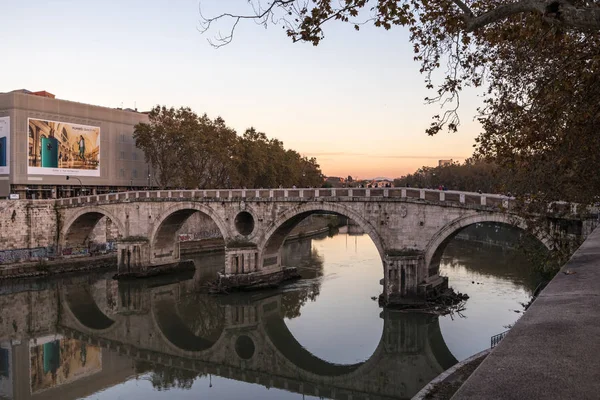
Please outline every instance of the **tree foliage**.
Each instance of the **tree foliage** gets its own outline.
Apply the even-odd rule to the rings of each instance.
[[[366,23],[387,29],[401,25],[409,30],[415,58],[424,76],[426,86],[435,93],[425,101],[443,104],[443,113],[435,116],[426,133],[433,135],[443,130],[456,131],[460,124],[458,111],[461,91],[467,87],[480,88],[484,99],[477,116],[483,127],[476,143],[475,156],[493,163],[514,176],[513,183],[522,192],[534,193],[542,201],[562,200],[590,203],[600,191],[600,179],[596,172],[600,167],[598,126],[600,122],[600,51],[600,8],[597,3],[584,0],[277,0],[259,2],[252,0],[253,12],[248,15],[224,14],[204,19],[205,31],[220,21],[230,20],[230,34],[218,37],[214,45],[219,46],[231,41],[237,24],[246,19],[253,19],[265,25],[272,24],[282,25],[293,40],[308,42],[317,45],[324,39],[328,23],[335,21],[352,24],[358,31]]]
[[[495,164],[475,159],[469,159],[462,163],[456,163],[435,167],[431,167],[423,166],[413,173],[394,179],[394,186],[399,187],[431,188],[436,189],[442,186],[450,190],[469,191],[473,192],[480,191],[484,193],[515,193],[510,174],[507,174]]]
[[[135,361],[134,368],[137,374],[143,374],[151,372],[148,380],[150,381],[154,389],[161,391],[176,389],[190,390],[192,387],[195,380],[205,375],[203,374],[189,370],[180,369],[155,363],[140,361]]]
[[[282,142],[276,139],[270,139],[263,133],[250,127],[241,137],[220,118],[210,119],[206,114],[199,116],[188,108],[179,109],[156,106],[149,114],[149,123],[140,123],[135,126],[134,135],[136,146],[144,151],[146,160],[154,168],[156,184],[162,188],[173,187],[197,189],[243,187],[253,188],[286,186],[308,187],[319,186],[322,182],[322,173],[316,159],[302,156],[294,150],[285,149]]]

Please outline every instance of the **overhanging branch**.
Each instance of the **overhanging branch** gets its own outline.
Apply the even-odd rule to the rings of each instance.
[[[475,16],[471,9],[461,0],[451,0],[455,5],[463,11],[467,31],[473,31],[493,23],[501,21],[514,15],[525,13],[534,13],[542,16],[551,23],[558,24],[571,28],[592,31],[600,31],[600,7],[594,6],[580,8],[575,7],[565,0],[551,0],[545,1],[525,0],[507,4],[500,5],[489,11],[479,15]]]

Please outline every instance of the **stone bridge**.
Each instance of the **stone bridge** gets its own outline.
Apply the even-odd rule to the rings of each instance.
[[[386,303],[401,301],[447,283],[438,273],[440,259],[447,242],[463,228],[474,223],[489,222],[508,224],[525,230],[526,222],[511,211],[515,206],[514,199],[498,195],[404,188],[360,189],[338,189],[201,190],[189,191],[141,191],[63,199],[56,200],[56,209],[60,216],[58,247],[78,247],[85,243],[98,221],[106,216],[118,230],[118,256],[119,272],[144,275],[161,266],[180,262],[180,251],[177,232],[192,214],[200,212],[212,220],[224,239],[226,259],[223,276],[235,279],[239,285],[249,284],[282,274],[286,266],[281,263],[281,247],[288,233],[304,218],[315,213],[335,214],[352,219],[373,241],[382,259],[383,298]],[[552,247],[551,239],[540,232],[537,237],[548,248]]]

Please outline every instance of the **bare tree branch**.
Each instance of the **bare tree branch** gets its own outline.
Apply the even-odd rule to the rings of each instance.
[[[273,9],[280,7],[284,7],[291,4],[296,0],[274,0],[267,8],[263,9],[259,5],[258,9],[253,5],[254,14],[242,15],[237,15],[229,13],[223,13],[217,16],[208,18],[204,17],[201,10],[201,3],[199,6],[199,11],[201,19],[199,32],[206,33],[211,27],[211,25],[217,21],[224,19],[232,19],[233,23],[228,34],[224,36],[219,33],[216,39],[216,43],[208,39],[208,41],[213,47],[218,48],[228,44],[232,41],[237,26],[240,21],[245,19],[259,21],[258,23],[262,23],[266,19],[273,14]]]

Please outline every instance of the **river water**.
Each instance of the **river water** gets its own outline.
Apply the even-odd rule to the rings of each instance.
[[[518,319],[537,282],[523,254],[498,246],[456,239],[447,246],[439,272],[449,277],[450,286],[470,296],[462,313],[442,317],[380,309],[376,299],[381,291],[382,265],[375,246],[367,235],[338,234],[288,242],[284,248],[284,262],[298,267],[304,278],[277,290],[219,296],[207,295],[205,285],[222,268],[223,254],[195,256],[196,271],[130,283],[111,280],[112,272],[88,276],[71,276],[49,281],[10,282],[0,287],[0,399],[260,399],[300,399],[304,398],[377,399],[409,398],[449,366],[490,346],[490,337],[502,332]]]

